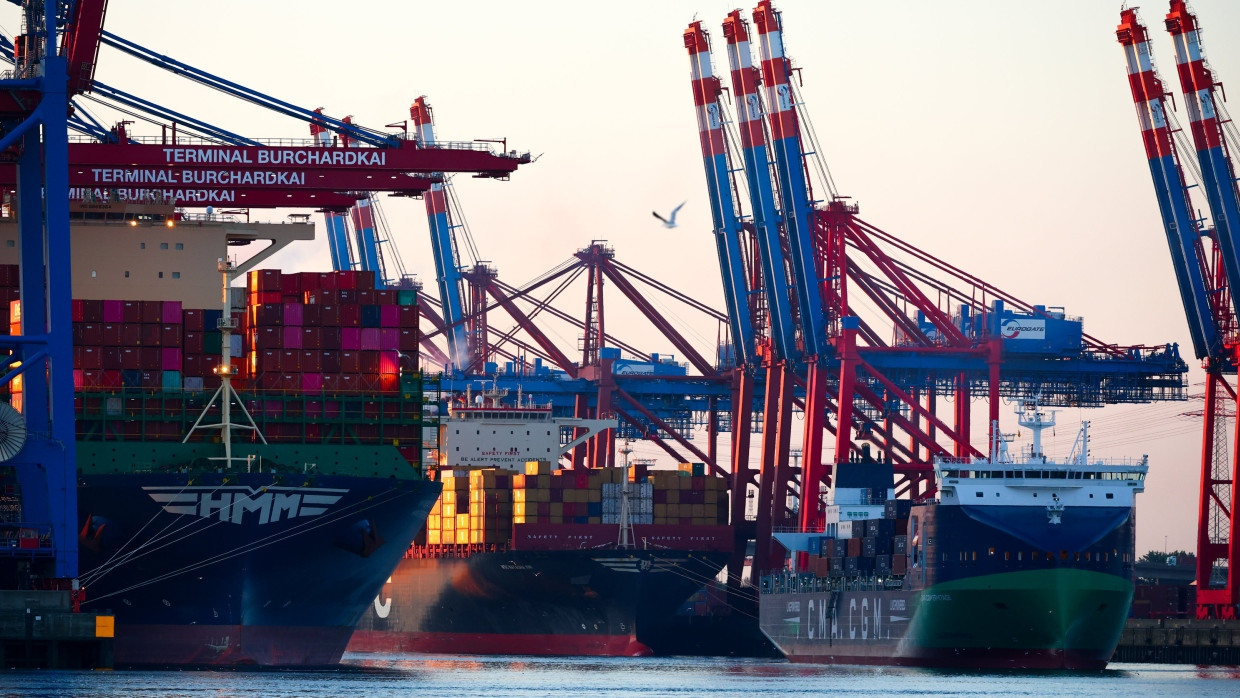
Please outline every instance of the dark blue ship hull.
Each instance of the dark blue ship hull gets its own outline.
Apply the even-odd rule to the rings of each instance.
[[[228,473],[85,474],[79,477],[80,567],[86,609],[112,609],[116,618],[115,660],[118,666],[204,665],[319,666],[337,664],[361,615],[375,597],[422,526],[441,488],[438,483],[415,479],[232,472]]]

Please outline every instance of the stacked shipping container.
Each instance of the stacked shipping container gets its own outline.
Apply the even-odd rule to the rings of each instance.
[[[815,539],[807,559],[808,571],[819,577],[834,578],[865,576],[887,577],[905,575],[908,566],[907,549],[908,520],[912,501],[908,500],[887,499],[883,508],[883,518],[840,521],[835,530],[835,535]]]

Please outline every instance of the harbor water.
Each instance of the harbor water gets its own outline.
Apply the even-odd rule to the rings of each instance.
[[[526,695],[537,696],[744,696],[748,698],[820,695],[855,696],[1094,696],[1235,696],[1240,685],[1240,667],[1197,667],[1185,665],[1114,664],[1105,671],[1088,673],[1038,672],[968,672],[902,668],[821,666],[776,661],[703,658],[600,658],[482,657],[347,654],[341,668],[328,671],[127,671],[96,672],[30,671],[0,672],[0,695],[29,697],[110,696],[134,697],[259,695],[310,698],[363,695],[372,698],[415,696],[485,697]]]

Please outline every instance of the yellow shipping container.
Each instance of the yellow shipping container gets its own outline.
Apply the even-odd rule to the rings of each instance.
[[[547,523],[554,524],[564,524],[563,517],[561,516],[551,515],[548,519]]]
[[[681,490],[691,490],[693,478],[689,475],[682,472],[677,481],[677,488]]]
[[[597,516],[588,517],[588,524],[602,524],[601,517]]]
[[[654,519],[654,525],[668,525],[668,517],[655,516]]]
[[[708,477],[706,481],[706,487],[707,491],[715,491],[726,490],[726,480],[721,477]]]
[[[551,500],[551,492],[549,488],[544,488],[531,491],[533,496],[527,495],[527,501],[536,501],[542,503],[549,503]]]
[[[548,471],[544,473],[537,473],[536,484],[537,488],[545,490],[550,489],[551,485],[551,476],[549,470],[549,464],[548,467]],[[541,501],[547,501],[546,499]]]
[[[462,545],[469,544],[470,532],[468,529],[457,529],[455,536],[455,544]]]
[[[440,529],[446,532],[455,531],[456,527],[455,523],[456,521],[456,517],[444,517],[441,522]]]
[[[680,500],[679,497],[679,490],[672,489],[674,490],[669,490],[666,494],[666,500],[668,504],[678,504]]]
[[[530,490],[524,489],[514,489],[512,493],[513,498],[513,502],[526,502],[529,495]]]
[[[431,529],[436,529],[440,528],[441,516],[437,515],[437,514],[433,514],[428,516],[427,521],[427,527]]]
[[[455,503],[444,503],[441,509],[441,515],[447,519],[451,519],[455,517],[457,513],[457,509]]]
[[[441,499],[437,499],[431,509],[431,514],[439,514],[441,511],[442,502]]]
[[[432,529],[427,531],[427,545],[440,545],[442,540],[441,532],[437,529]]]
[[[686,472],[692,475],[692,463],[686,462],[682,462],[678,464],[678,472]]]
[[[706,517],[706,506],[703,504],[691,504],[692,516],[697,517]]]
[[[550,474],[551,470],[551,464],[549,461],[541,460],[535,460],[533,461],[527,461],[525,465],[525,474],[530,475],[539,475]]]
[[[601,489],[590,489],[587,494],[587,501],[593,503],[601,503],[602,499],[602,493]]]
[[[456,515],[456,527],[458,531],[462,529],[468,529],[470,522],[470,515],[467,513],[462,513]]]
[[[709,489],[704,492],[704,500],[706,504],[714,505],[719,501],[719,497],[720,493],[716,490]]]
[[[667,516],[668,505],[663,503],[655,503],[653,506],[653,512],[656,519],[662,518]]]
[[[549,508],[549,512],[550,516],[554,519],[558,517],[562,517],[563,513],[563,504],[559,502],[551,502]]]

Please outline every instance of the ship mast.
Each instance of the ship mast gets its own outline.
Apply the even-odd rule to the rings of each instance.
[[[183,443],[187,442],[197,429],[220,429],[225,453],[223,457],[213,457],[208,460],[223,460],[226,468],[230,468],[233,462],[231,433],[233,429],[251,429],[265,446],[267,442],[230,382],[235,371],[231,361],[231,333],[238,326],[232,315],[230,290],[235,268],[231,260],[221,257],[218,261],[218,268],[222,276],[222,300],[223,314],[216,324],[222,334],[221,361],[214,371],[222,382],[184,438]],[[220,405],[220,422],[215,424],[201,424],[217,400]],[[248,424],[234,424],[231,418],[231,403],[235,399]]]

